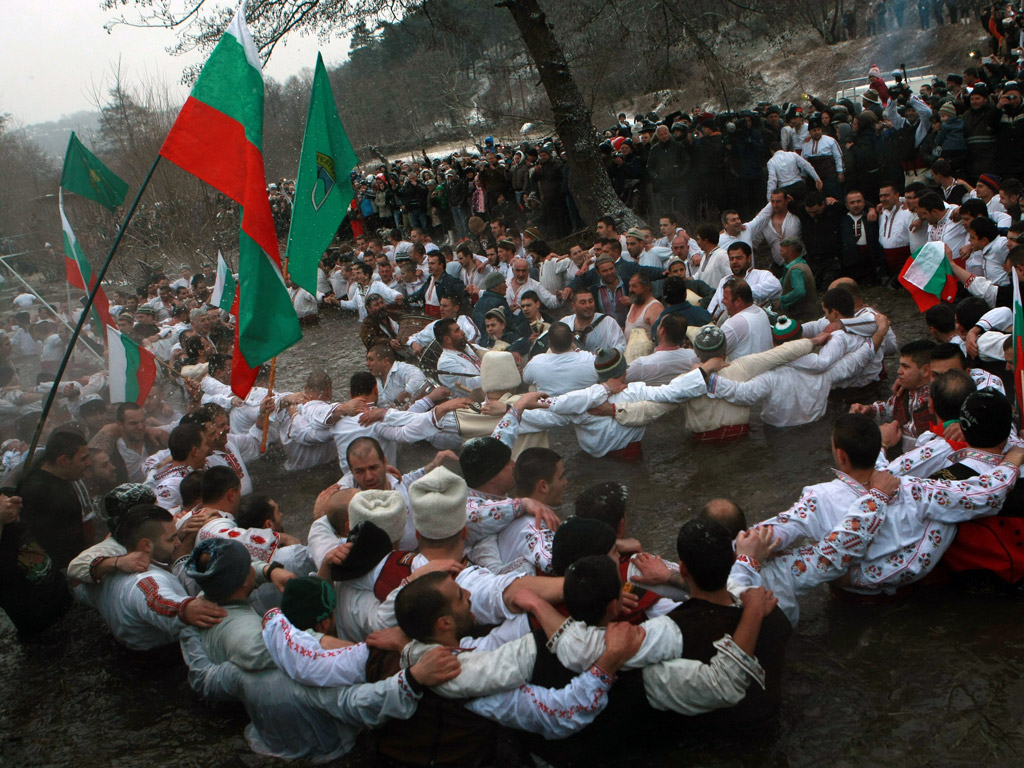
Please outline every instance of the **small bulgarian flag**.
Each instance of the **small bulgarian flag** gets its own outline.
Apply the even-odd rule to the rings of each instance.
[[[231,386],[235,394],[244,399],[253,385],[259,366],[300,340],[301,332],[295,309],[285,284],[276,231],[267,194],[262,146],[265,93],[259,54],[246,24],[243,0],[202,70],[192,90],[160,150],[161,155],[220,191],[240,206],[239,255],[236,347],[233,353]]]
[[[64,245],[66,278],[69,284],[84,291],[89,292],[95,284],[95,277],[90,264],[86,258],[65,214],[63,203],[63,190],[59,190],[58,198]],[[116,325],[109,312],[109,303],[104,291],[99,286],[93,304],[94,320],[100,327]]]
[[[1016,270],[1011,268],[1010,272],[1013,286],[1013,315],[1014,387],[1019,416],[1024,419],[1024,305],[1022,305],[1019,282]]]
[[[115,328],[107,326],[108,376],[110,399],[111,403],[122,403],[133,402],[139,405],[143,404],[153,386],[156,375],[156,362],[153,353],[137,344],[134,340],[122,334]]]
[[[945,244],[941,242],[929,242],[917,250],[906,262],[899,276],[899,281],[910,293],[920,311],[924,312],[941,301],[952,302],[957,293],[957,282],[945,255]]]
[[[234,298],[236,281],[220,251],[218,251],[218,261],[216,278],[211,297],[210,303],[225,311],[230,312]]]

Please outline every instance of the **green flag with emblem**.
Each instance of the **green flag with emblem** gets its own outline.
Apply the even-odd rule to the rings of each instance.
[[[72,131],[65,157],[61,180],[61,187],[80,196],[93,200],[113,212],[122,204],[128,190],[128,184],[109,169],[81,143]]]
[[[317,269],[320,259],[333,239],[345,216],[354,195],[348,173],[357,165],[357,158],[341,123],[322,58],[318,53],[297,177],[286,253],[288,274],[295,283],[316,296],[317,286]]]

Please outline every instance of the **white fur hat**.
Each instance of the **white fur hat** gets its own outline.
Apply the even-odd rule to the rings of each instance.
[[[392,542],[400,541],[404,533],[407,514],[406,505],[401,493],[397,491],[375,490],[367,490],[358,492],[350,501],[348,511],[350,529],[362,522],[369,521],[384,531]]]
[[[444,539],[459,533],[466,525],[467,484],[463,479],[444,467],[439,467],[409,485],[410,500],[416,530],[423,536],[430,539]]]
[[[522,382],[521,376],[517,367],[512,353],[505,351],[490,351],[484,355],[481,361],[481,380],[483,392],[510,391],[516,389]]]

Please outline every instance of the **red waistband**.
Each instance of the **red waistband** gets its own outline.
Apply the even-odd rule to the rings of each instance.
[[[441,314],[439,305],[424,304],[424,312],[426,316],[434,318],[440,318]]]
[[[641,441],[634,441],[621,449],[610,451],[604,455],[609,458],[627,462],[637,462],[642,460],[642,445]]]
[[[748,435],[750,430],[749,424],[739,424],[737,425],[727,425],[713,430],[702,432],[695,432],[692,436],[695,441],[706,442],[719,442],[734,439]]]

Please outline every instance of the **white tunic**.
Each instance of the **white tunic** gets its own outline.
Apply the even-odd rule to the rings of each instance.
[[[557,353],[551,351],[532,357],[523,370],[523,381],[537,390],[553,396],[561,395],[574,390],[583,389],[597,383],[598,379],[594,364],[595,356],[591,351],[573,349],[567,352]]]
[[[540,281],[528,277],[525,283],[519,284],[514,278],[508,282],[505,296],[509,304],[520,304],[522,295],[527,292],[532,291],[537,293],[543,306],[553,309],[561,306],[561,300],[550,292]]]
[[[287,408],[280,411],[280,438],[286,457],[285,469],[289,471],[305,469],[327,463],[335,458],[336,453],[330,430],[325,421],[333,405],[320,400],[300,404],[293,415]]]
[[[406,362],[395,361],[390,368],[385,381],[377,379],[379,396],[378,405],[385,407],[391,407],[395,402],[397,397],[403,392],[411,395],[427,384],[426,379],[419,368]]]
[[[179,465],[172,464],[151,470],[146,478],[145,485],[155,492],[157,505],[173,513],[182,507],[182,501],[179,489],[182,479],[193,471],[189,466],[183,464]]]
[[[700,362],[695,353],[690,349],[680,347],[673,349],[657,349],[649,355],[638,358],[631,363],[627,370],[627,382],[643,382],[650,385],[658,385],[667,384],[673,379],[693,369]]]
[[[733,316],[729,317],[722,326],[722,330],[725,335],[728,353],[727,358],[730,361],[743,356],[769,350],[773,346],[770,321],[765,311],[756,305],[752,305]]]
[[[615,348],[625,355],[626,340],[621,328],[613,317],[596,313],[592,322],[596,324],[583,343],[582,348],[590,352],[595,352],[601,348]],[[561,318],[560,322],[565,324],[575,333],[581,329],[577,329],[575,314]]]
[[[455,320],[466,335],[467,340],[470,344],[474,344],[480,337],[480,331],[469,315],[459,315]],[[424,348],[436,340],[434,333],[434,327],[438,321],[434,320],[417,333],[413,334],[409,339],[409,343],[415,342]]]
[[[182,605],[189,597],[181,583],[171,574],[154,564],[143,573],[127,573],[115,572],[109,575],[99,584],[80,585],[75,591],[79,599],[98,610],[116,639],[131,650],[146,651],[176,642],[185,624],[179,617]]]
[[[909,225],[915,217],[910,211],[896,204],[892,209],[883,209],[879,217],[879,244],[884,249],[893,249],[910,245],[910,236]]]
[[[780,297],[782,290],[781,282],[768,270],[755,269],[751,267],[743,277],[744,281],[750,286],[754,304],[763,306],[772,300]],[[717,285],[715,293],[708,306],[708,310],[716,319],[719,314],[725,311],[721,302],[725,283],[734,276],[731,273],[721,279]]]
[[[707,253],[703,254],[700,265],[691,276],[695,279],[700,280],[711,286],[716,286],[724,279],[731,275],[727,251],[720,246]],[[688,261],[688,272],[690,271]]]
[[[465,350],[444,349],[438,359],[437,364],[438,379],[440,383],[452,391],[454,396],[463,396],[482,386],[480,376],[481,358],[484,350],[467,343]]]

